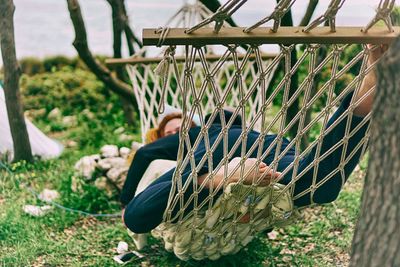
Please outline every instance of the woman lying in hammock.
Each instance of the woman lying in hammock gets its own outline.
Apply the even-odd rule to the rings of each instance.
[[[329,152],[327,157],[320,159],[315,178],[314,171],[315,165],[305,172],[294,184],[294,205],[299,208],[314,203],[328,203],[336,200],[344,182],[342,176],[346,180],[359,162],[363,146],[357,146],[363,139],[368,127],[368,123],[358,127],[366,116],[371,110],[373,99],[373,93],[368,93],[375,84],[376,80],[374,72],[370,72],[365,78],[357,95],[351,93],[345,97],[337,110],[330,118],[327,127],[334,125],[332,129],[324,136],[319,155],[322,155],[345,137],[346,133],[347,115],[339,121],[340,116],[345,113],[351,103],[355,103],[364,96],[366,96],[354,109],[349,132],[354,132],[348,140],[345,162],[341,160],[343,144]],[[162,222],[163,214],[166,208],[172,184],[172,178],[175,169],[170,170],[150,185],[142,192],[134,197],[138,185],[149,164],[154,160],[158,159],[177,160],[179,137],[177,132],[181,122],[180,118],[175,118],[167,127],[167,131],[163,133],[164,137],[139,149],[132,163],[122,192],[121,201],[125,208],[123,218],[126,225],[130,230],[136,233],[143,233],[148,232],[156,227]],[[282,175],[280,174],[295,160],[295,148],[293,147],[279,160],[275,174],[268,166],[275,160],[276,144],[260,165],[258,173],[244,179],[244,183],[251,184],[255,178],[265,176],[264,180],[258,185],[267,185],[273,180],[283,184],[287,184],[292,180],[293,169]],[[228,146],[230,150],[243,131],[240,117],[236,117],[232,126],[228,132]],[[224,171],[222,167],[214,177],[211,184],[207,180],[205,188],[199,193],[199,203],[205,199],[209,192],[207,188],[211,186],[214,188],[223,182]],[[297,171],[297,175],[314,163],[317,150],[315,146],[307,155],[300,160]],[[215,119],[208,131],[211,146],[214,143],[222,128],[219,120]],[[301,196],[295,197],[311,187],[314,179],[316,184],[340,167],[342,163],[343,171],[337,171],[334,175],[314,189],[312,194],[309,192]],[[216,166],[223,159],[223,142],[219,143],[213,153],[213,165]],[[194,157],[197,164],[207,151],[203,140],[195,151]],[[247,139],[247,149],[257,141],[259,133],[255,131],[249,131]],[[241,156],[241,146],[239,145],[232,156],[233,160],[228,165],[228,170],[237,165],[238,163],[236,158]],[[188,132],[192,145],[201,131],[201,127],[192,127]],[[244,165],[246,170],[254,165],[257,155],[256,148]],[[207,164],[198,173],[198,184],[202,184],[208,173]],[[275,135],[266,135],[263,147],[264,152],[278,136]],[[384,53],[383,49],[377,49],[370,55],[370,63],[375,61]],[[191,173],[190,163],[182,174],[182,183],[185,183]],[[227,182],[237,182],[239,178],[239,170]],[[284,137],[280,152],[285,149],[290,142]],[[193,192],[190,185],[184,194],[186,200]],[[226,122],[231,118],[232,112],[224,111]]]

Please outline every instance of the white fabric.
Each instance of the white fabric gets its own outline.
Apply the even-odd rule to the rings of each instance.
[[[48,159],[57,157],[61,154],[63,150],[63,146],[59,143],[53,140],[48,137],[29,121],[30,120],[25,119],[32,151],[33,154],[42,158],[43,159]],[[4,92],[2,87],[0,85],[0,151],[0,155],[9,155],[9,160],[12,160],[13,156],[13,142],[10,129],[6,106]]]
[[[167,172],[173,168],[176,167],[176,161],[158,159],[160,160],[156,160],[152,161],[146,170],[141,179],[136,190],[135,195],[136,196],[143,191],[153,182],[163,175],[163,174]]]
[[[164,118],[165,117],[170,114],[175,113],[182,113],[182,109],[176,108],[170,105],[166,104],[165,103],[165,108],[163,113],[158,116],[158,123],[160,123]],[[200,126],[201,125],[200,118],[198,114],[195,114],[192,119],[194,123],[198,126]]]

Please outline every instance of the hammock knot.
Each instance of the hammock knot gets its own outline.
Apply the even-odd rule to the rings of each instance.
[[[188,77],[190,77],[192,74],[192,69],[190,68],[188,68],[184,70],[184,75]]]
[[[205,77],[205,78],[208,82],[212,82],[213,80],[213,75],[211,74],[207,74]]]
[[[220,102],[216,104],[216,109],[220,111],[223,109],[224,105],[225,104]]]
[[[161,47],[164,43],[167,36],[170,30],[170,28],[168,27],[161,27],[157,28],[155,32],[156,34],[160,34],[159,40],[157,44],[157,47]]]

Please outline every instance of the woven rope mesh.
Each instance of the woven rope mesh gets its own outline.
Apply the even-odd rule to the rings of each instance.
[[[173,229],[174,238],[163,236],[166,243],[172,246],[176,255],[184,260],[190,257],[201,259],[205,257],[214,258],[235,252],[248,243],[257,232],[280,224],[296,214],[291,203],[306,200],[310,205],[318,201],[318,190],[334,179],[344,185],[346,178],[346,165],[353,157],[364,154],[368,144],[370,115],[360,118],[361,122],[352,128],[354,107],[374,91],[373,87],[356,102],[354,97],[360,88],[363,77],[373,69],[373,65],[367,67],[370,48],[366,46],[348,45],[301,45],[281,46],[281,52],[271,61],[263,61],[258,46],[249,47],[245,58],[239,59],[235,47],[229,46],[219,61],[211,64],[206,61],[202,47],[187,47],[188,56],[184,68],[173,61],[175,79],[181,81],[178,85],[180,104],[185,115],[180,132],[180,147],[167,209],[164,214],[164,223],[161,228]],[[243,181],[257,170],[261,161],[268,162],[269,168],[282,173],[279,179],[272,180],[268,190],[256,191],[267,173],[252,179],[251,183]],[[339,123],[345,129],[342,137],[331,147],[323,149],[324,139]],[[349,107],[335,121],[328,126],[329,119],[340,104],[353,91]],[[189,139],[190,122],[197,113],[201,119],[201,130],[195,141]],[[320,163],[332,156],[340,158],[340,163],[327,173],[321,171]],[[223,173],[225,181],[214,188],[205,189],[206,184],[214,179],[217,172]],[[222,128],[217,138],[210,139],[209,132],[215,119],[219,119]],[[231,61],[229,79],[221,85],[220,72],[226,73],[222,68],[227,60]],[[276,81],[270,84],[270,75],[280,63],[285,73]],[[294,92],[290,92],[291,76],[302,73],[307,74],[299,77],[300,83]],[[300,48],[304,51],[295,65],[290,62],[291,50]],[[285,169],[279,169],[279,163],[288,153],[292,153],[292,161]],[[212,244],[211,240],[228,250],[224,252],[206,253]],[[256,208],[264,201],[268,202],[269,211],[274,210],[275,218]],[[349,140],[364,128],[363,138],[350,148]],[[233,114],[229,120],[225,120],[223,108],[231,105]],[[240,179],[233,185],[228,181],[235,171],[240,172]],[[255,142],[248,142],[248,136],[256,130],[259,134]],[[313,158],[306,167],[301,161],[313,151]],[[198,183],[199,173],[204,173],[204,167],[208,176],[202,184]],[[234,198],[222,197],[219,192],[235,191]],[[235,118],[242,117],[242,126],[233,126]],[[298,113],[290,115],[289,111],[294,105],[298,106]],[[184,233],[192,237],[185,241],[177,237]],[[197,244],[192,250],[188,249],[188,240]],[[271,143],[265,146],[267,136],[273,136]],[[247,76],[249,64],[255,75]],[[214,218],[216,212],[218,220],[211,223],[212,227],[206,227]],[[202,70],[197,69],[196,60],[200,60]],[[295,187],[296,182],[302,179],[303,186]],[[215,155],[222,152],[223,156],[216,160]],[[244,166],[252,159],[250,168]],[[231,139],[233,133],[237,133],[235,140]],[[203,119],[208,112],[209,116],[207,121]],[[232,171],[232,161],[237,163]],[[255,54],[255,61],[249,60]],[[190,191],[190,196],[184,193]]]
[[[356,129],[350,130],[354,107],[364,99],[352,103],[339,119],[327,128],[328,120],[345,96],[354,91],[358,91],[363,77],[372,70],[372,66],[367,69],[368,49],[349,45],[338,46],[305,45],[305,51],[296,64],[291,67],[290,52],[295,46],[282,46],[282,52],[271,62],[262,62],[258,47],[252,47],[243,60],[238,59],[234,48],[229,47],[220,62],[212,66],[204,61],[202,49],[189,47],[191,56],[186,63],[181,85],[182,107],[187,116],[180,132],[182,153],[179,154],[177,170],[174,177],[175,186],[171,192],[171,199],[168,210],[179,208],[178,216],[182,218],[185,207],[193,200],[198,209],[205,207],[215,195],[216,189],[210,192],[210,197],[200,203],[195,199],[203,187],[195,182],[199,171],[203,166],[207,166],[210,180],[214,173],[226,166],[234,153],[240,147],[240,157],[244,160],[238,165],[239,169],[245,160],[256,153],[258,161],[265,160],[273,146],[276,151],[270,167],[276,170],[278,161],[293,147],[296,152],[293,163],[282,172],[282,176],[293,170],[291,181],[284,190],[293,190],[293,184],[305,174],[310,168],[315,167],[314,173],[318,173],[318,163],[338,147],[343,146],[340,161],[344,164],[360,149],[364,152],[367,145],[368,133],[352,152],[345,149],[349,138],[369,121],[370,115],[365,116],[362,122]],[[343,120],[346,124],[346,131],[341,141],[323,154],[318,153],[324,136]],[[187,134],[190,129],[190,121],[196,113],[203,118],[210,112],[210,120],[206,123],[202,118],[201,126],[203,130],[192,145]],[[227,132],[236,116],[241,116],[243,123],[240,134],[231,149],[227,149]],[[343,174],[343,166],[339,166],[317,183],[314,178],[311,187],[295,195],[294,200],[312,192],[309,197],[313,203],[313,192],[337,173]],[[217,79],[218,67],[223,65],[225,57],[233,61],[229,83],[221,88]],[[281,80],[272,86],[266,78],[278,63],[284,64],[285,73]],[[214,119],[221,118],[222,131],[214,142],[210,144],[207,131]],[[244,68],[251,63],[247,58],[252,54],[256,54],[257,79],[246,79]],[[314,148],[318,149],[314,161],[310,166],[305,167],[301,173],[297,171],[299,161]],[[289,96],[291,76],[295,75],[301,68],[306,69],[307,75],[300,78],[300,85],[293,94]],[[204,68],[200,81],[194,77],[199,75],[190,62],[197,58],[201,58]],[[249,146],[245,143],[248,132],[258,130],[260,135],[256,143]],[[223,157],[218,164],[213,164],[212,155],[216,148],[223,146]],[[200,162],[195,162],[194,155],[200,143],[204,143],[206,150]],[[223,110],[227,103],[233,108],[233,117],[228,121],[223,120]],[[267,134],[275,134],[276,138],[271,144],[269,149],[263,150],[262,145]],[[185,184],[181,183],[180,175],[189,165],[193,172]],[[288,110],[296,101],[299,109],[298,113],[288,120]],[[192,199],[183,200],[183,193],[190,185],[193,189]],[[317,64],[317,57],[321,49],[327,50],[327,56]],[[284,149],[280,149],[284,136],[291,141]],[[352,58],[344,58],[345,50],[351,50]],[[289,136],[292,128],[297,128],[295,136]],[[312,141],[304,148],[304,137]],[[172,221],[171,213],[167,212],[166,221]],[[256,103],[251,101],[255,94],[259,98]],[[256,129],[255,125],[261,125],[260,130]],[[178,71],[177,76],[181,76],[182,71]],[[363,98],[372,93],[372,89]],[[187,151],[184,156],[183,150]]]
[[[368,64],[371,51],[380,47],[347,43],[327,45],[318,44],[305,44],[279,45],[279,53],[272,58],[264,58],[260,45],[249,45],[244,54],[241,46],[235,44],[217,47],[220,56],[217,61],[207,59],[208,47],[197,44],[167,48],[164,60],[168,60],[168,70],[163,78],[155,76],[151,65],[137,64],[128,67],[141,113],[142,133],[157,125],[157,111],[160,105],[168,104],[182,110],[183,120],[179,134],[179,148],[172,186],[162,223],[153,233],[164,240],[166,249],[172,251],[181,259],[216,259],[221,256],[235,253],[252,240],[255,234],[268,228],[283,225],[296,219],[297,208],[333,201],[353,169],[349,165],[364,154],[368,146],[370,114],[360,117],[354,114],[354,109],[374,92],[374,87],[359,95],[364,77],[374,69],[374,64]],[[241,0],[229,0],[216,12],[185,32],[192,33],[205,26],[214,26],[214,34],[221,30],[223,21],[247,1]],[[331,0],[326,11],[309,24],[303,31],[310,32],[321,23],[328,22],[332,33],[336,30],[336,16],[345,1],[341,0]],[[280,20],[296,0],[280,1],[272,13],[243,32],[248,33],[270,20],[274,21],[272,32],[279,32]],[[367,31],[381,19],[390,31],[394,31],[389,16],[395,0],[381,0],[377,9],[377,14],[362,31]],[[195,116],[200,119],[200,129],[194,137],[190,133]],[[161,46],[168,34],[168,29],[164,29],[157,44]],[[185,59],[183,63],[174,53],[183,48]],[[258,173],[262,161],[268,165],[268,171]],[[291,54],[295,49],[300,57],[293,63]],[[263,183],[268,175],[272,175],[266,187]],[[222,182],[214,182],[222,176]],[[216,135],[214,124],[218,124]],[[327,196],[325,192],[334,192]]]
[[[127,69],[130,76],[137,101],[139,105],[142,139],[144,140],[147,130],[158,126],[158,108],[162,97],[163,85],[162,79],[153,72],[157,64],[151,64],[141,63],[133,65],[127,65]],[[166,86],[164,102],[168,105],[177,109],[183,110],[183,101],[181,91],[178,87],[178,80],[181,85],[184,77],[184,62],[176,63],[176,71],[181,73],[176,77],[174,68],[169,68]],[[234,61],[230,60],[226,60],[222,66],[218,66],[219,68],[214,77],[216,88],[221,95],[226,90],[235,73]],[[243,90],[247,92],[250,90],[251,81],[257,79],[257,68],[254,56],[243,70],[243,76],[247,81],[243,86]],[[213,95],[212,89],[209,85],[205,91],[201,101],[201,109],[203,114],[207,114],[214,110],[217,104],[216,100]],[[198,86],[204,81],[207,75],[203,67],[203,63],[199,58],[194,64],[192,71],[193,82]],[[254,91],[247,101],[247,107],[249,116],[256,114],[255,110],[259,108],[262,102],[259,94]],[[223,103],[225,108],[232,107],[236,107],[240,101],[238,93],[234,93]],[[262,56],[262,60],[266,65],[271,61],[271,57]],[[207,63],[207,66],[213,68],[218,62]],[[266,78],[266,84],[273,77],[269,74]],[[193,96],[189,91],[189,98],[193,100]],[[188,102],[189,106],[185,108],[191,107],[192,102]],[[207,58],[204,52],[203,53],[204,57]],[[230,89],[234,91],[239,89]]]

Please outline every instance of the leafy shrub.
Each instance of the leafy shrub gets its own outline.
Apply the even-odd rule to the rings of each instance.
[[[39,73],[43,73],[45,71],[44,66],[42,61],[37,58],[29,57],[28,57],[19,61],[20,66],[22,73],[29,75],[34,75]]]
[[[70,67],[74,69],[77,68],[83,69],[87,69],[85,65],[79,58],[75,57],[71,58],[59,55],[55,56],[47,57],[42,60],[34,57],[27,57],[19,60],[19,64],[21,68],[22,73],[31,76],[47,72],[52,72],[61,70],[64,67]]]
[[[116,103],[117,97],[111,94],[101,81],[98,80],[91,72],[81,69],[73,69],[70,67],[63,67],[61,70],[50,73],[39,74],[31,77],[24,75],[21,80],[21,89],[23,96],[25,109],[36,109],[45,108],[48,112],[55,108],[59,108],[64,116],[87,109],[95,111],[104,109],[109,103]]]

